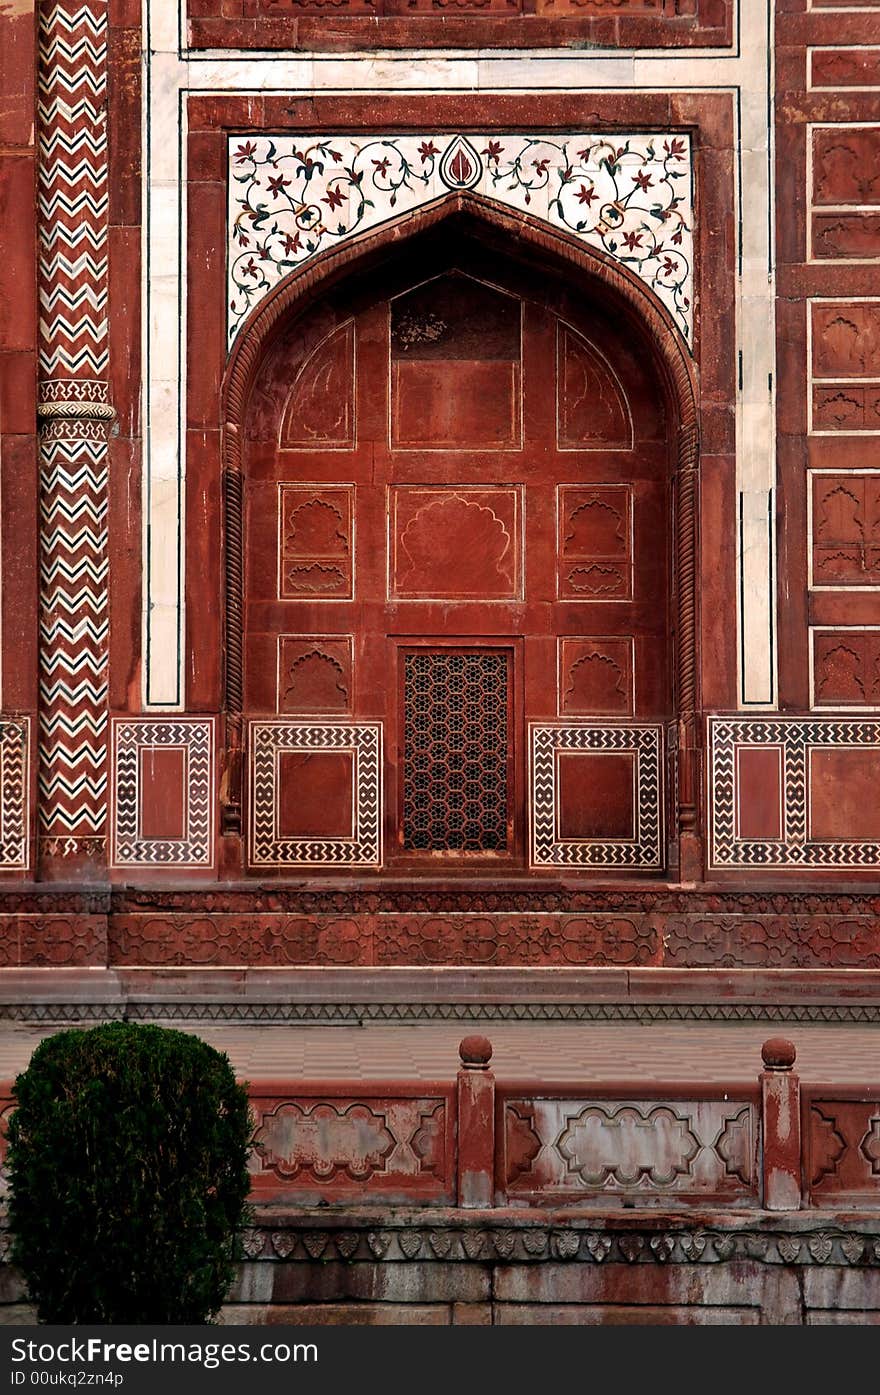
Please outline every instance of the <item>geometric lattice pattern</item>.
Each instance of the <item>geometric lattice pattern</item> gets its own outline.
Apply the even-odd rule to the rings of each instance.
[[[714,867],[880,867],[880,841],[823,841],[809,838],[809,757],[812,750],[880,748],[880,722],[851,719],[827,720],[710,718],[709,725],[710,747],[710,788],[712,792],[710,865]],[[776,746],[781,749],[782,773],[780,797],[782,812],[782,839],[746,839],[738,836],[737,814],[739,799],[737,768],[737,748]]]
[[[273,721],[254,721],[249,724],[251,809],[250,863],[255,866],[379,866],[382,860],[381,792],[382,724],[296,723]],[[353,762],[353,832],[351,837],[285,837],[279,832],[280,756],[288,752],[327,752],[351,754]]]
[[[445,851],[506,851],[508,840],[508,716],[509,654],[505,651],[422,651],[404,655],[404,748],[402,770],[403,799],[402,838],[406,850]]]
[[[112,862],[116,866],[141,865],[210,867],[213,860],[213,807],[214,722],[208,719],[177,718],[161,720],[120,718],[113,721],[114,816]],[[143,753],[157,749],[181,752],[183,777],[180,791],[182,836],[178,837],[143,837],[141,775]]]
[[[531,725],[531,865],[656,869],[663,865],[663,815],[662,732],[659,726]],[[634,838],[565,839],[558,836],[559,793],[557,775],[557,756],[562,752],[632,753],[635,761]]]
[[[102,850],[106,800],[107,510],[106,428],[113,413],[107,401],[107,202],[106,63],[107,5],[100,0],[63,0],[40,7],[39,134],[39,232],[41,483],[41,662],[40,829],[55,855],[69,855],[84,846]]]
[[[28,865],[29,781],[29,744],[30,724],[27,718],[2,718],[0,722],[0,869],[25,869]]]

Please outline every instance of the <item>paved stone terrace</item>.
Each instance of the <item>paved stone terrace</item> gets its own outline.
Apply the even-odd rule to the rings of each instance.
[[[804,1083],[834,1083],[880,1089],[880,1026],[791,1024],[783,1029],[771,1023],[728,1024],[672,1023],[645,1025],[630,1023],[467,1023],[371,1024],[363,1026],[223,1025],[207,1023],[180,1026],[228,1053],[239,1077],[250,1081],[273,1080],[349,1081],[398,1080],[452,1080],[458,1067],[458,1042],[468,1033],[485,1031],[494,1045],[493,1069],[500,1080],[595,1082],[753,1082],[761,1068],[761,1043],[769,1037],[784,1034],[797,1045],[797,1069]],[[33,1050],[48,1030],[41,1027],[9,1024],[0,1030],[0,1081],[8,1081],[26,1065]]]

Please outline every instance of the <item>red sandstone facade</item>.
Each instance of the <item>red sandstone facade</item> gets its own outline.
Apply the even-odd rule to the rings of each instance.
[[[3,16],[0,199],[5,265],[0,301],[0,940],[7,1017],[65,1023],[110,1015],[298,1021],[463,1017],[688,1018],[875,1023],[880,1012],[880,293],[880,13],[872,3],[750,6],[731,0],[494,0],[486,6],[419,0],[225,4],[70,0]],[[275,1080],[254,1095],[272,1146],[255,1173],[255,1195],[269,1201],[542,1207],[628,1189],[564,1141],[573,1116],[502,1084],[486,1109],[467,1070],[427,1091],[406,1076],[400,1094]],[[836,1079],[835,1107],[789,1099],[805,1139],[785,1133],[773,1088],[749,1084],[740,1114],[718,1114],[715,1087],[620,1084],[608,1120],[632,1108],[652,1137],[687,1116],[674,1177],[643,1159],[634,1195],[650,1205],[730,1201],[765,1210],[867,1208],[852,1264],[873,1264],[878,1092]],[[363,1123],[336,1158],[320,1155],[314,1109]],[[691,1165],[698,1149],[714,1150],[718,1187]],[[812,1252],[807,1238],[778,1251],[782,1265]]]

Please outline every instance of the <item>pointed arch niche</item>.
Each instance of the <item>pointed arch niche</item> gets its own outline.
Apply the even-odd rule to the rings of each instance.
[[[665,877],[698,862],[697,416],[692,364],[671,316],[641,280],[579,239],[465,190],[315,257],[277,284],[245,321],[234,343],[223,387],[225,550],[225,829],[245,833],[251,871],[362,869],[367,875],[542,875],[565,866],[593,879],[624,872]]]

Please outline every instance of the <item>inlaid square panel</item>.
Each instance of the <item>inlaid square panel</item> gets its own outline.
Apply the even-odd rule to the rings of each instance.
[[[773,717],[766,719],[715,717],[709,719],[711,818],[710,867],[873,868],[880,866],[880,804],[875,793],[880,785],[880,723],[870,718],[787,718]]]
[[[354,485],[319,485],[286,483],[279,485],[279,598],[284,599],[349,599],[353,596],[354,516]]]
[[[175,718],[161,719],[118,718],[113,720],[113,813],[112,864],[117,867],[141,865],[210,867],[213,863],[214,794],[214,723],[211,719]]]
[[[565,486],[558,489],[557,568],[557,585],[559,599],[597,602],[632,599],[632,489],[626,485]]]
[[[602,637],[593,638],[561,637],[558,642],[558,709],[560,715],[584,716],[597,715],[630,716],[634,710],[634,644],[632,638]]]
[[[250,777],[250,863],[256,867],[319,866],[361,867],[381,865],[381,753],[382,735],[381,724],[313,723],[274,720],[249,723]]]
[[[531,773],[531,859],[533,865],[659,868],[663,861],[663,813],[662,732],[659,726],[564,724],[530,725]]]
[[[459,486],[394,486],[389,489],[389,595],[395,599],[512,600],[522,597],[521,492],[519,486]]]
[[[353,703],[353,638],[349,635],[282,635],[278,639],[277,709],[281,713],[311,714],[328,712],[346,714],[351,712]]]
[[[813,472],[811,476],[811,586],[816,589],[856,586],[862,588],[880,585],[880,472],[842,473]]]

